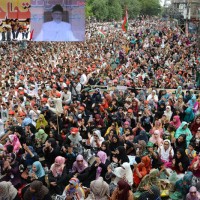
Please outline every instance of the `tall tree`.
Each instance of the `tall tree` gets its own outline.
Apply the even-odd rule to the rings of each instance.
[[[114,20],[112,19],[116,20],[120,20],[122,17],[122,8],[120,2],[120,0],[108,0],[108,8],[109,12],[108,17],[109,20]]]
[[[97,19],[100,20],[106,20],[108,17],[109,10],[108,7],[108,0],[94,0],[92,3],[92,11]]]
[[[141,3],[137,0],[121,0],[120,3],[121,1],[122,10],[123,8],[123,13],[125,13],[125,10],[127,7],[129,19],[135,18],[136,17],[140,14],[141,8]]]
[[[157,15],[161,12],[161,8],[160,1],[158,0],[139,0],[141,4],[141,12],[139,12],[143,15]]]

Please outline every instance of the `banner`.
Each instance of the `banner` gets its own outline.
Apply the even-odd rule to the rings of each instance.
[[[18,19],[19,21],[24,20],[25,20],[31,17],[30,8],[31,1],[29,0],[1,0],[0,3],[0,21],[2,21],[6,19]]]

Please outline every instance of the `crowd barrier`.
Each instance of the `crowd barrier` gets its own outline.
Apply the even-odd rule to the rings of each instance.
[[[94,85],[92,85],[88,86],[90,85],[87,86],[86,84],[85,88],[90,88],[89,92],[92,93],[98,88],[101,92],[105,91],[109,91],[111,92],[117,89],[117,90],[122,91],[124,91],[128,89],[132,89],[130,88],[132,87],[122,86],[119,85],[115,87],[111,86]],[[166,93],[171,93],[176,91],[176,89],[164,89],[168,92]],[[165,90],[161,88],[152,88],[157,91],[158,94],[160,90]],[[195,95],[196,94],[200,93],[200,90],[194,90]],[[190,90],[188,89],[183,89],[182,91],[183,91],[185,95],[186,91]],[[143,88],[134,88],[137,90],[141,90],[145,88]],[[148,90],[151,88],[146,88],[146,90]]]

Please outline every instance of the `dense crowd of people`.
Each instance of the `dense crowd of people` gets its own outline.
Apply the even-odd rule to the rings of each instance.
[[[128,32],[124,33],[121,29],[120,23],[90,23],[86,29],[86,41],[73,43],[40,42],[0,43],[0,84],[1,90],[0,101],[1,105],[0,134],[0,199],[47,200],[53,199],[79,200],[83,199],[92,200],[157,200],[169,198],[173,200],[200,200],[200,92],[200,55],[196,43],[197,35],[193,34],[186,37],[178,27],[167,21],[163,21],[155,18],[140,18],[129,22]]]

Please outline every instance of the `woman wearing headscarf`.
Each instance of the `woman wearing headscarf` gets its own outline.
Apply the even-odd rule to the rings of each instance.
[[[193,175],[192,172],[189,171],[184,175],[185,176],[177,181],[176,182],[174,188],[175,188],[175,192],[169,196],[171,197],[169,198],[174,199],[174,194],[175,196],[177,192],[179,195],[179,197],[180,199],[186,196],[189,191],[190,186],[191,188],[191,183]]]
[[[79,179],[74,177],[70,179],[69,184],[70,185],[67,185],[63,192],[62,196],[63,196],[67,199],[73,199],[84,200],[85,198],[85,193],[81,186],[80,185]]]
[[[170,140],[167,140],[167,139],[163,141],[163,145],[162,145],[158,148],[158,152],[162,162],[164,162],[165,166],[167,167],[171,167],[172,163],[172,159],[174,155],[174,151],[171,145],[171,144]]]
[[[174,137],[175,135],[176,140],[181,134],[185,134],[186,136],[187,146],[192,138],[192,135],[190,129],[188,127],[188,123],[184,121],[183,121],[180,126],[176,131]]]
[[[23,198],[23,200],[34,200],[32,199],[37,200],[52,200],[51,196],[49,192],[49,189],[45,186],[44,186],[42,182],[38,180],[34,180],[26,190],[24,193]]]
[[[0,181],[0,199],[3,200],[20,200],[20,198],[19,198],[17,189],[13,186],[11,182],[2,181],[1,183]]]
[[[195,116],[193,111],[191,107],[187,107],[185,111],[184,121],[186,121],[188,123],[192,122],[194,120]]]
[[[110,161],[111,159],[112,161],[112,156],[114,155],[116,150],[119,146],[123,146],[123,143],[122,143],[117,135],[113,135],[109,146],[111,153]]]
[[[198,192],[196,187],[195,186],[191,186],[193,187],[190,187],[189,192],[186,196],[186,200],[199,200],[200,198],[200,193]]]
[[[145,130],[141,130],[139,134],[140,135],[135,136],[133,142],[136,143],[140,143],[138,142],[142,140],[145,141],[147,144],[148,140],[148,137]]]
[[[189,167],[189,170],[192,171],[194,176],[193,177],[192,181],[192,185],[196,186],[197,183],[200,182],[200,154],[196,156],[192,161]]]
[[[101,151],[100,150],[97,154],[96,161],[98,165],[96,172],[96,178],[97,180],[100,176],[104,178],[105,181],[105,177],[107,170],[107,168],[110,163],[110,162],[107,158],[107,156],[105,152]]]
[[[178,174],[183,173],[185,173],[185,170],[186,172],[190,164],[189,162],[189,158],[187,156],[185,152],[186,151],[182,149],[178,149],[175,155],[173,160],[172,161],[172,169],[174,169]]]
[[[45,172],[43,168],[41,163],[39,161],[35,161],[32,166],[32,169],[29,171],[29,175],[27,179],[28,182],[31,182],[37,179],[38,180],[44,183],[45,181]]]
[[[36,128],[37,130],[42,129],[44,129],[48,124],[48,123],[45,118],[43,114],[40,114],[39,117],[36,122]]]
[[[88,145],[89,145],[94,148],[100,148],[102,143],[104,140],[104,139],[101,135],[101,131],[100,130],[96,130],[93,132],[93,136],[89,137],[87,138],[89,138]]]
[[[133,180],[132,176],[133,178],[133,173],[131,168],[130,163],[126,162],[122,164],[121,167],[124,168],[125,172],[124,180],[127,181],[130,186],[130,188],[133,184]]]
[[[78,155],[76,158],[76,160],[73,164],[72,169],[72,173],[80,173],[84,171],[88,166],[88,164],[84,159],[82,155]]]
[[[141,158],[141,162],[138,164],[136,164],[134,165],[133,176],[134,185],[137,186],[138,186],[144,176],[150,172],[151,166],[151,161],[149,157],[150,156],[145,156]]]
[[[4,144],[5,149],[8,145],[12,145],[13,147],[13,151],[14,153],[18,153],[18,152],[22,147],[20,142],[17,136],[13,134],[12,134],[8,136],[8,140],[9,139],[5,145]]]
[[[194,121],[194,123],[193,121],[190,127],[190,129],[192,133],[192,135],[195,135],[200,127],[200,116],[197,116]]]
[[[98,179],[91,182],[90,185],[90,193],[86,199],[87,200],[95,199],[96,200],[108,200],[109,194],[110,196],[109,185],[102,179],[104,178],[100,177]]]
[[[174,145],[174,149],[175,153],[178,149],[184,149],[184,151],[187,147],[186,136],[185,134],[181,134],[175,141]]]
[[[152,129],[151,129],[149,133],[152,134],[153,134],[155,130],[159,130],[161,136],[162,136],[164,132],[161,121],[160,120],[156,120],[155,123],[155,124]]]
[[[110,199],[111,200],[132,200],[134,199],[133,194],[128,183],[126,181],[122,180],[120,180],[117,184],[118,187],[115,189]]]
[[[170,106],[166,106],[166,110],[164,112],[165,116],[166,116],[168,121],[169,121],[170,123],[171,119],[173,112],[171,111],[171,107]]]
[[[140,158],[146,155],[147,155],[147,153],[146,148],[147,144],[144,140],[140,140],[137,145],[136,143],[134,147],[135,147],[136,154],[136,158],[139,157]]]
[[[152,100],[156,103],[158,102],[158,95],[156,95],[156,91],[154,89],[151,94],[148,95],[147,100],[147,101]]]
[[[39,129],[37,133],[35,135],[36,146],[37,148],[41,148],[46,141],[48,137],[48,136],[43,129]]]
[[[125,146],[120,146],[116,149],[115,154],[113,158],[113,161],[119,164],[123,164],[125,162],[129,162],[129,159],[126,153],[126,151],[124,147]]]
[[[184,96],[184,94],[182,90],[182,87],[180,86],[178,86],[176,90],[176,97],[178,100],[179,96]]]
[[[55,161],[52,165],[50,169],[50,173],[48,175],[49,182],[50,184],[50,188],[57,194],[62,194],[64,188],[68,178],[69,181],[69,179],[67,175],[65,164],[65,158],[61,156],[57,156],[55,159]]]
[[[160,136],[160,131],[159,130],[155,130],[153,134],[149,140],[151,142],[154,144],[157,144],[155,145],[160,146],[163,142],[163,140]]]
[[[179,115],[175,115],[173,118],[173,120],[169,123],[172,125],[177,129],[180,127],[181,123],[180,116]]]

